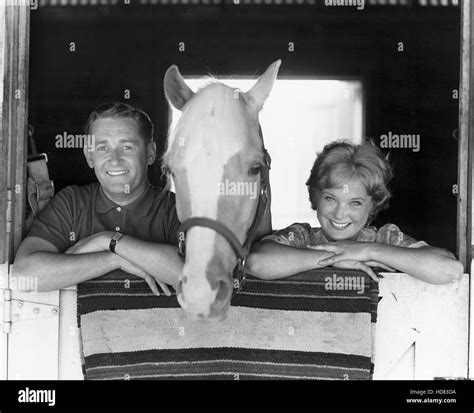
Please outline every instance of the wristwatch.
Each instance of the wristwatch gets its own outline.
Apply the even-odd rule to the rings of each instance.
[[[109,248],[111,252],[115,253],[115,249],[117,244],[122,238],[125,235],[121,233],[117,231],[118,232],[115,232],[110,241]]]

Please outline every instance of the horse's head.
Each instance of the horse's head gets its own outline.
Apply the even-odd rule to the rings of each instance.
[[[244,258],[248,251],[246,242],[255,230],[255,216],[260,215],[261,203],[259,207],[261,185],[268,176],[268,171],[258,115],[273,86],[281,62],[276,60],[246,93],[217,82],[212,82],[195,93],[188,87],[176,66],[171,66],[165,74],[164,83],[165,94],[172,105],[183,113],[174,130],[170,133],[164,159],[164,166],[172,175],[176,191],[176,205],[178,217],[185,227],[179,237],[185,236],[185,262],[178,286],[178,301],[190,318],[214,319],[221,320],[227,315],[233,290],[233,272],[240,259]]]

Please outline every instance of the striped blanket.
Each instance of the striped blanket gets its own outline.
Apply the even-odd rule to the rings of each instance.
[[[234,295],[228,318],[220,323],[188,320],[174,295],[170,297],[153,295],[144,281],[120,271],[115,271],[97,279],[78,285],[78,319],[81,335],[83,370],[86,379],[285,379],[367,380],[371,378],[374,335],[378,298],[378,285],[362,272],[336,269],[320,269],[299,274],[285,279],[270,281],[248,278],[239,293]]]

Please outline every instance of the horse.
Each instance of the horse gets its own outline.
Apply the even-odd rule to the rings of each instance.
[[[270,158],[265,149],[259,119],[259,114],[273,87],[281,62],[277,60],[270,65],[250,90],[245,93],[214,79],[194,93],[184,80],[177,66],[171,65],[164,77],[164,92],[169,103],[182,112],[180,119],[173,130],[169,133],[162,161],[163,170],[175,186],[177,215],[181,224],[179,232],[179,250],[184,262],[177,288],[178,302],[189,318],[220,321],[227,317],[233,292],[240,288],[245,278],[245,259],[249,252],[252,242],[271,232],[269,172]]]

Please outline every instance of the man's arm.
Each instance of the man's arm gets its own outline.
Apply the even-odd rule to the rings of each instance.
[[[50,242],[38,237],[26,237],[21,244],[15,258],[12,276],[31,277],[38,277],[38,292],[52,291],[72,286],[85,281],[96,278],[116,269],[120,269],[145,279],[149,276],[140,268],[133,265],[117,255],[107,251],[103,251],[72,255],[59,253],[56,247]]]
[[[115,253],[138,266],[142,267],[145,271],[153,276],[156,280],[172,286],[176,289],[178,282],[178,278],[182,271],[183,264],[182,260],[179,256],[177,247],[173,245],[155,243],[143,241],[133,237],[125,235],[118,243],[115,248]]]
[[[170,293],[165,284],[170,285],[176,288],[178,283],[178,278],[182,271],[183,263],[179,256],[177,247],[173,245],[144,241],[128,235],[124,235],[116,245],[114,255],[135,265],[141,268],[158,282],[166,293]],[[79,241],[72,247],[67,250],[65,254],[86,254],[109,251],[109,246],[114,232],[110,231],[105,231],[93,235]]]

